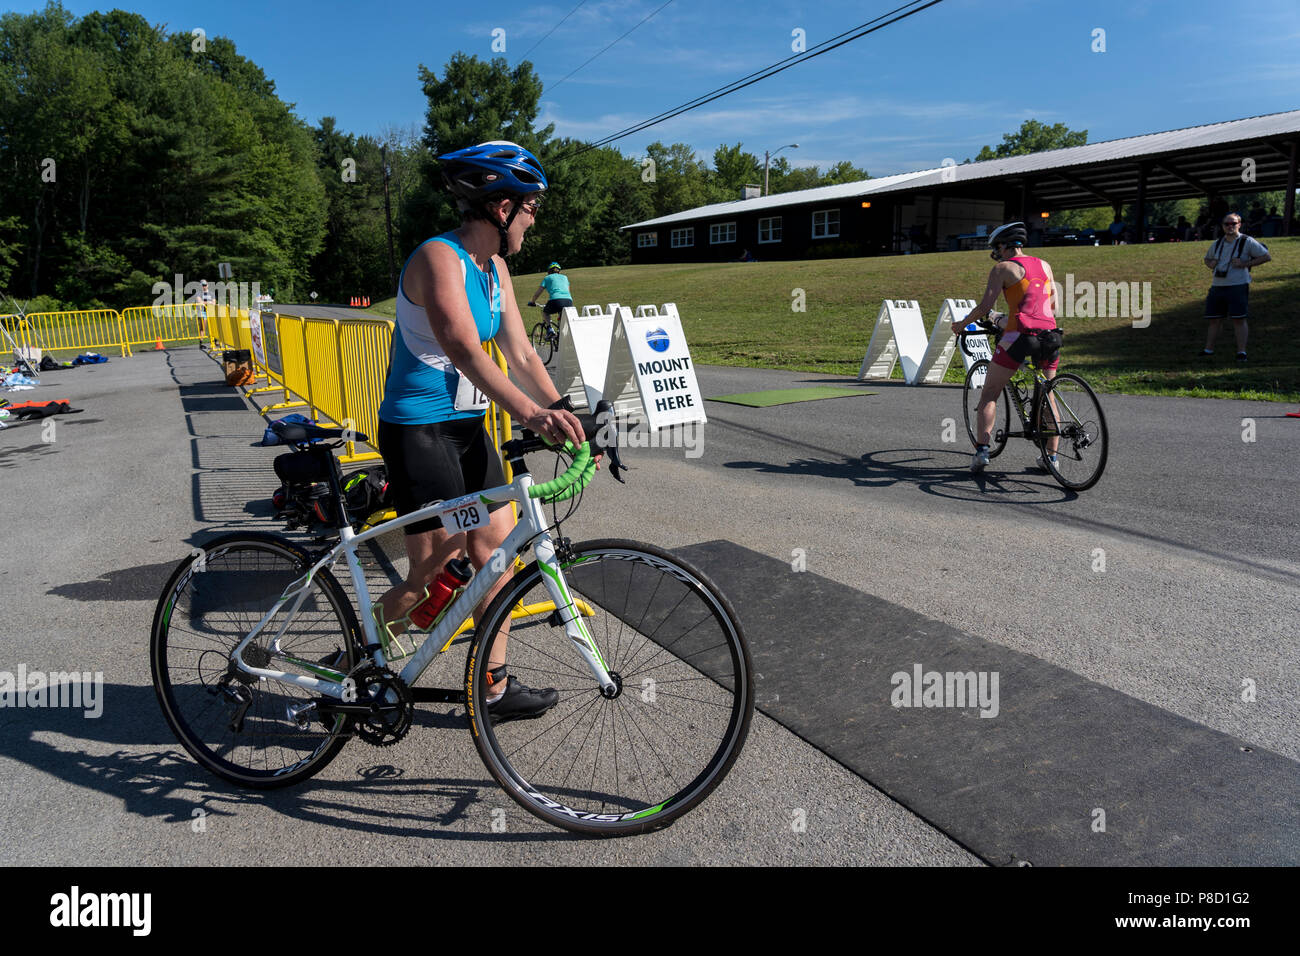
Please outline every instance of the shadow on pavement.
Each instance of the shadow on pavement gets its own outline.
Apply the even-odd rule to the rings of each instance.
[[[101,717],[89,720],[81,709],[13,707],[0,710],[7,756],[70,784],[120,798],[127,812],[172,823],[191,822],[201,816],[242,817],[249,808],[265,808],[293,819],[366,834],[370,837],[432,837],[455,841],[546,842],[579,838],[539,823],[533,832],[491,833],[489,808],[515,806],[486,773],[480,778],[424,777],[411,775],[405,767],[376,759],[379,755],[361,740],[351,740],[331,765],[349,769],[349,780],[312,779],[281,790],[240,789],[202,769],[178,744],[162,717],[152,687],[104,684]],[[464,715],[451,708],[446,713],[417,708],[414,731],[453,730],[464,744],[468,734]],[[451,832],[444,829],[467,818],[472,808],[481,813],[484,830]],[[103,744],[118,745],[111,753],[100,753]],[[52,733],[66,739],[57,743],[48,739]]]

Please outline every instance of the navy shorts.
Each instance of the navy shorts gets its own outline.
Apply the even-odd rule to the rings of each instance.
[[[1205,318],[1210,319],[1228,318],[1237,319],[1246,319],[1248,314],[1248,306],[1249,282],[1234,285],[1212,286],[1206,299]]]
[[[380,420],[376,438],[387,469],[395,510],[400,518],[435,500],[449,500],[473,492],[507,484],[501,460],[484,427],[481,415],[437,423],[402,425]],[[406,535],[418,534],[442,527],[441,519],[436,516],[405,526]],[[507,506],[507,502],[489,505],[490,512]]]
[[[574,306],[572,300],[568,298],[559,298],[557,299],[549,299],[543,308],[543,313],[558,315],[563,308]]]

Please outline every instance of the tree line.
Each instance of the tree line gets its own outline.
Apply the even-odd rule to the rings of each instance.
[[[172,32],[122,10],[76,17],[55,1],[36,14],[0,16],[0,288],[29,301],[29,311],[146,303],[158,282],[216,278],[217,263],[230,261],[235,281],[257,282],[281,301],[301,301],[314,290],[323,302],[391,295],[396,272],[413,246],[460,221],[441,184],[436,155],[489,139],[512,139],[537,153],[555,186],[513,269],[537,272],[554,258],[570,266],[629,262],[629,240],[619,226],[701,205],[739,198],[744,184],[762,182],[762,161],[739,144],[719,146],[709,163],[686,144],[651,143],[645,156],[626,156],[613,147],[592,148],[537,124],[542,85],[532,66],[457,54],[437,73],[421,65],[418,77],[428,101],[424,129],[390,127],[370,136],[348,133],[330,116],[313,128],[276,95],[275,84],[226,37]],[[867,172],[842,162],[827,170],[792,167],[783,156],[769,168],[773,193],[867,178]]]

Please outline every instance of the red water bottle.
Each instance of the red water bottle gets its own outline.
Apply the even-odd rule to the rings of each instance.
[[[472,577],[473,568],[468,558],[459,558],[448,562],[427,587],[427,597],[410,612],[409,616],[412,626],[425,631],[432,627],[457,590],[465,586]]]

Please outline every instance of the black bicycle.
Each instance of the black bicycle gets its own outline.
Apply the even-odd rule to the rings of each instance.
[[[1001,453],[1009,437],[1022,437],[1039,447],[1041,461],[1057,482],[1070,491],[1083,491],[1095,485],[1104,471],[1108,454],[1108,436],[1105,418],[1096,393],[1080,375],[1064,372],[1048,380],[1031,360],[1027,360],[1010,380],[997,400],[989,450],[990,460]],[[964,387],[964,418],[968,436],[973,446],[977,444],[977,410],[990,360],[980,358],[968,371]],[[1003,330],[989,322],[979,322],[957,333],[963,353],[974,357],[965,339],[971,336],[988,336],[995,346]],[[1016,410],[1021,430],[1011,431],[1011,407]]]
[[[533,346],[544,364],[548,364],[559,347],[559,333],[558,326],[551,321],[551,316],[550,312],[544,312],[542,321],[535,324],[529,336]],[[531,307],[540,307],[534,302],[529,303]]]

